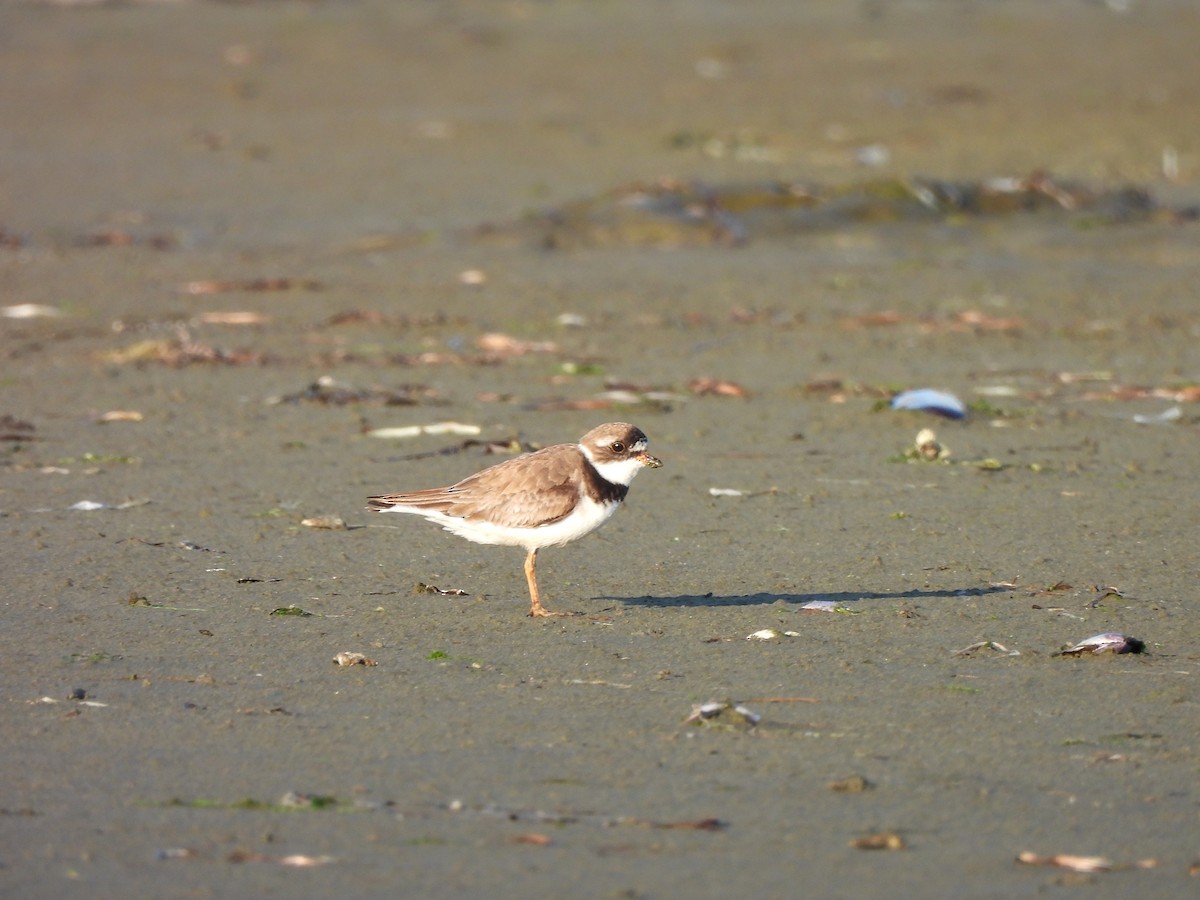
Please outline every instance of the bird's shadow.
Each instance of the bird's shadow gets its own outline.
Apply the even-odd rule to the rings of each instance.
[[[632,597],[606,596],[594,598],[603,601],[613,601],[632,606],[655,607],[730,607],[764,605],[779,603],[802,605],[816,601],[832,602],[839,606],[849,606],[857,602],[871,600],[914,600],[940,598],[955,599],[981,596],[1012,591],[1011,587],[989,585],[957,589],[913,590],[890,592],[820,592],[804,594],[767,592],[737,595],[697,594],[683,594],[671,596],[642,596]]]

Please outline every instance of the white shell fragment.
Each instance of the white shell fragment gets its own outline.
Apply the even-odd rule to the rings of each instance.
[[[115,505],[96,501],[86,500],[80,501],[68,507],[68,510],[75,511],[118,510],[123,510],[147,504],[151,501],[147,499],[131,499]]]
[[[994,385],[982,385],[975,388],[976,393],[982,396],[991,397],[1014,398],[1020,395],[1018,388],[1012,385],[1000,384]]]
[[[746,636],[746,640],[751,640],[768,641],[775,640],[782,636],[791,637],[801,637],[800,632],[793,630],[786,630],[781,633],[773,629],[764,629]]]
[[[452,435],[475,436],[481,433],[481,426],[450,421],[419,425],[375,428],[366,433],[370,437],[390,439],[406,439],[426,435]]]
[[[1113,862],[1107,858],[1098,856],[1083,856],[1067,854],[1041,855],[1028,851],[1018,854],[1017,861],[1027,865],[1048,865],[1086,873],[1107,871],[1113,869]]]
[[[722,724],[742,725],[752,728],[758,725],[761,720],[761,716],[743,705],[726,700],[724,701],[709,701],[705,703],[693,705],[691,713],[684,723],[700,725],[711,721],[722,719]],[[732,715],[726,717],[727,712]]]
[[[106,708],[109,704],[97,701],[92,701],[84,699],[69,698],[81,706],[96,708]],[[31,703],[54,704],[65,702],[49,696],[44,696],[35,701],[30,701]]]
[[[314,856],[302,854],[293,854],[275,858],[267,858],[263,860],[269,862],[274,862],[280,865],[290,867],[309,867],[325,865],[334,861],[334,857],[326,855]]]
[[[1135,424],[1152,425],[1167,424],[1171,422],[1177,421],[1182,418],[1183,414],[1181,407],[1177,406],[1173,406],[1156,415],[1138,414],[1133,415],[1132,420]]]
[[[19,319],[26,319],[44,317],[52,318],[63,316],[62,311],[52,306],[32,303],[26,303],[7,306],[0,308],[0,315],[6,318]]]
[[[345,522],[341,517],[334,515],[322,515],[303,519],[300,524],[305,527],[319,529],[340,530],[344,530],[348,527]]]
[[[935,432],[931,429],[926,428],[919,431],[915,439],[914,445],[917,456],[927,461],[936,461],[950,457],[950,450],[940,443]]]
[[[357,665],[370,666],[376,666],[377,662],[360,652],[344,651],[338,653],[333,659],[334,663],[339,666],[353,666]]]
[[[98,416],[95,420],[98,424],[104,424],[118,422],[140,422],[144,420],[144,416],[140,411],[132,410],[110,410]]]
[[[805,603],[798,608],[807,611],[834,612],[840,611],[846,608],[840,606],[836,601],[830,600],[813,600]]]
[[[1139,639],[1116,633],[1103,633],[1088,638],[1067,649],[1062,651],[1060,655],[1082,655],[1086,653],[1095,654],[1110,653],[1119,654],[1144,652],[1145,643]]]

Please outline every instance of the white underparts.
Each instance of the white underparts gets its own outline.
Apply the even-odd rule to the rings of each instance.
[[[584,536],[606,522],[619,507],[620,503],[600,504],[584,496],[570,515],[558,521],[545,525],[523,528],[504,526],[479,520],[471,520],[450,516],[443,513],[413,507],[395,506],[390,511],[416,514],[442,526],[446,530],[477,543],[493,545],[518,546],[530,550],[563,545]]]

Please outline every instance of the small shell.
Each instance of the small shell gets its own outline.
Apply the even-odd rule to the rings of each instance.
[[[773,640],[779,637],[779,633],[772,629],[762,629],[747,636],[745,640],[755,640],[766,641]]]
[[[342,651],[338,653],[333,659],[334,663],[340,666],[352,666],[356,665],[373,666],[377,665],[376,661],[359,652]]]
[[[714,701],[693,705],[691,714],[683,723],[700,725],[705,723],[714,722],[720,727],[733,728],[755,728],[761,720],[761,716],[744,706],[725,699],[725,701]]]
[[[892,397],[891,408],[897,410],[915,410],[932,412],[953,419],[963,419],[967,413],[967,408],[959,398],[949,393],[931,389],[917,389],[902,392]]]
[[[1160,413],[1154,415],[1144,414],[1136,414],[1131,418],[1136,424],[1149,425],[1165,424],[1176,421],[1182,418],[1183,414],[1181,407],[1177,406],[1173,406]]]
[[[841,778],[829,783],[828,788],[833,791],[839,793],[862,793],[873,788],[875,786],[867,779],[863,775],[857,774]]]
[[[42,317],[59,317],[63,315],[62,311],[52,306],[30,303],[23,303],[0,308],[0,315],[6,318],[21,319],[26,319]]]
[[[1049,865],[1068,869],[1077,872],[1091,873],[1112,870],[1113,864],[1108,858],[1096,856],[1082,856],[1067,854],[1041,855],[1028,851],[1018,854],[1017,861],[1027,865]]]
[[[799,607],[801,610],[825,612],[837,612],[840,608],[837,601],[827,600],[815,600],[807,602]]]
[[[1110,653],[1119,654],[1144,652],[1145,643],[1139,639],[1116,633],[1103,633],[1088,638],[1067,649],[1062,651],[1060,655],[1081,655],[1087,653],[1095,654]]]
[[[895,832],[881,832],[863,836],[850,841],[850,845],[856,849],[873,850],[900,850],[905,849],[906,843],[901,835]]]
[[[740,704],[733,707],[733,712],[741,716],[745,722],[751,726],[756,726],[761,720],[761,716],[747,708],[746,706]]]
[[[556,343],[548,341],[532,341],[516,338],[506,334],[493,332],[480,335],[475,342],[475,346],[482,351],[503,356],[518,356],[533,353],[556,353],[560,350]]]
[[[310,867],[324,865],[333,862],[335,858],[326,855],[318,856],[313,856],[301,854],[290,854],[292,855],[283,856],[273,860],[266,860],[277,862],[279,865],[291,867]]]
[[[321,516],[309,517],[302,520],[301,525],[307,527],[320,529],[339,530],[343,530],[347,527],[345,522],[342,518],[332,515],[323,515]]]
[[[710,701],[700,705],[694,709],[694,714],[703,719],[711,718],[717,715],[727,708],[728,704],[722,701]]]
[[[914,444],[917,456],[928,461],[935,461],[946,458],[950,455],[950,451],[938,441],[936,433],[932,429],[924,428],[917,434]]]
[[[478,436],[481,432],[481,427],[477,425],[448,421],[418,425],[374,428],[366,433],[369,437],[392,439],[405,439],[428,435],[434,436],[449,435]]]
[[[95,421],[100,424],[119,422],[140,422],[144,420],[144,416],[141,412],[134,410],[110,410],[98,416]]]

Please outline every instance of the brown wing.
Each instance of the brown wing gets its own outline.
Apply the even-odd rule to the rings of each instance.
[[[450,487],[369,498],[371,508],[382,510],[399,505],[471,520],[481,520],[508,527],[533,527],[558,521],[570,513],[579,500],[578,472],[583,463],[583,456],[575,445],[561,444],[509,460],[470,476]]]

